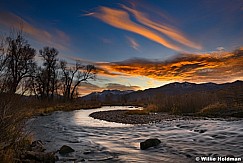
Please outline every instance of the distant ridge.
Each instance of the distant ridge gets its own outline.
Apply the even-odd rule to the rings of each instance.
[[[135,92],[132,90],[128,90],[124,91],[118,90],[104,90],[101,92],[92,92],[92,93],[82,97],[80,98],[83,100],[91,101],[94,100],[103,102],[104,101],[109,100],[115,102],[113,101],[117,101],[121,100],[121,98],[130,93]]]
[[[237,81],[226,83],[218,84],[210,82],[206,83],[201,83],[199,84],[187,82],[177,82],[171,83],[155,88],[151,88],[144,90],[135,91],[129,90],[130,91],[110,90],[105,90],[101,92],[94,92],[81,98],[81,99],[86,100],[97,100],[102,102],[105,101],[114,101],[112,102],[124,100],[127,101],[127,100],[131,101],[145,99],[151,99],[155,97],[157,95],[178,95],[189,94],[195,92],[205,92],[222,90],[226,89],[228,91],[232,91],[228,88],[241,87],[243,87],[243,81],[237,80]]]
[[[187,82],[183,82],[179,83],[179,82],[170,83],[160,87],[147,89],[146,90],[133,92],[130,95],[129,93],[129,98],[136,99],[147,98],[148,96],[151,98],[156,95],[158,94],[171,95],[175,95],[186,94],[196,92],[202,92],[215,91],[223,89],[226,89],[230,87],[241,86],[243,87],[243,81],[238,80],[231,83],[228,83],[218,84],[210,82],[208,83],[201,83],[199,84]]]

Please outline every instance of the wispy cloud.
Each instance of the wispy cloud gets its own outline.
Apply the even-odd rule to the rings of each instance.
[[[8,28],[18,28],[22,27],[23,32],[27,33],[28,35],[45,46],[45,45],[49,46],[53,46],[57,48],[57,49],[66,50],[68,45],[70,41],[70,37],[65,33],[62,31],[57,29],[53,29],[53,31],[48,31],[37,27],[31,24],[22,18],[12,13],[8,12],[0,12],[0,25],[2,25]]]
[[[146,26],[152,28],[150,29],[156,30],[161,33],[174,40],[186,46],[197,49],[201,49],[202,47],[199,45],[191,41],[187,38],[179,31],[173,27],[171,26],[164,25],[163,23],[153,21],[150,19],[143,13],[139,11],[128,7],[124,5],[120,5],[123,6],[121,7],[133,14],[135,17],[139,22],[140,23]]]
[[[86,82],[82,82],[80,87],[78,87],[78,90],[79,96],[83,96],[93,92],[99,92],[103,90],[104,90],[104,88],[97,86],[97,85]]]
[[[126,37],[131,47],[136,50],[140,50],[138,49],[140,45],[138,43],[135,39],[130,37]]]
[[[112,44],[112,40],[107,38],[101,38],[101,41],[106,44]]]
[[[224,51],[225,49],[225,48],[220,46],[220,47],[215,48],[219,51]]]
[[[104,7],[100,7],[98,12],[95,13],[91,16],[93,16],[114,27],[132,32],[138,34],[147,38],[153,41],[172,49],[180,51],[182,49],[175,45],[169,42],[162,37],[157,34],[156,32],[149,30],[146,28],[136,23],[135,23],[129,19],[129,16],[127,12],[120,10]]]
[[[174,27],[167,25],[165,25],[161,22],[156,22],[150,19],[142,12],[126,6],[120,4],[121,8],[122,9],[117,9],[105,7],[100,7],[94,12],[92,12],[91,16],[95,17],[112,26],[121,29],[135,33],[153,41],[162,45],[168,48],[178,51],[183,51],[183,49],[181,45],[191,48],[197,49],[201,49],[202,47],[187,38],[178,30]],[[132,19],[131,18],[132,15],[137,21],[137,22]],[[170,40],[166,39],[169,38]]]
[[[217,52],[205,54],[180,54],[175,57],[165,61],[156,61],[136,58],[127,60],[121,62],[105,63],[98,65],[101,67],[105,67],[109,73],[121,73],[125,75],[136,76],[143,76],[164,81],[181,81],[204,82],[208,81],[215,82],[224,82],[239,79],[243,79],[243,49],[239,49],[232,52]]]

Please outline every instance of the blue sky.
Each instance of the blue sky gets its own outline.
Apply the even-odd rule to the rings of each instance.
[[[226,0],[143,0],[136,1],[120,0],[100,0],[59,1],[7,0],[0,0],[0,27],[1,33],[8,33],[10,27],[17,27],[21,19],[23,23],[24,30],[31,45],[37,49],[47,46],[52,46],[58,49],[60,53],[60,57],[64,58],[71,62],[78,58],[86,62],[91,63],[110,73],[101,71],[97,81],[85,85],[89,88],[92,84],[92,91],[110,88],[111,85],[120,89],[142,89],[159,86],[174,81],[209,82],[207,81],[220,82],[215,75],[218,73],[205,74],[196,78],[200,71],[204,68],[207,72],[209,67],[196,67],[197,69],[188,68],[180,73],[171,73],[174,75],[166,75],[172,70],[164,71],[165,67],[161,69],[157,66],[164,67],[169,62],[175,64],[175,58],[191,54],[202,57],[202,58],[212,54],[219,53],[224,57],[236,49],[241,49],[243,40],[243,1],[239,0],[230,1]],[[231,72],[230,77],[222,81],[228,81],[238,79],[242,79],[242,74]],[[211,63],[209,73],[213,67],[221,70],[231,71],[231,68],[222,67],[223,63],[215,67]],[[177,63],[177,65],[194,64],[189,56],[189,62]],[[129,72],[124,70],[128,67],[135,67],[135,69],[129,69]],[[241,57],[237,61],[238,69],[241,62]],[[185,76],[184,71],[189,74],[195,74]],[[149,70],[150,67],[156,67],[151,70]],[[148,69],[142,69],[146,66]],[[231,67],[235,67],[235,63]]]

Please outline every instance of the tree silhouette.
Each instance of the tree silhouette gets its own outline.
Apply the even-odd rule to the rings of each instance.
[[[91,79],[95,79],[96,75],[96,69],[94,65],[82,65],[80,62],[76,61],[76,65],[74,66],[67,66],[67,62],[63,60],[63,61],[60,62],[60,66],[62,71],[63,93],[64,97],[67,99],[73,99],[77,90],[77,89],[81,82],[87,81],[87,80]]]
[[[13,94],[14,93],[16,92],[20,83],[24,78],[33,77],[33,74],[35,70],[36,64],[34,60],[35,55],[36,53],[35,49],[31,48],[30,43],[29,45],[26,39],[25,39],[23,35],[22,30],[18,30],[17,32],[13,31],[11,35],[11,36],[5,38],[2,43],[1,46],[1,56],[0,60],[1,64],[0,69],[2,77],[3,76],[5,84],[5,90]]]
[[[43,66],[38,68],[37,71],[36,79],[37,83],[36,82],[37,89],[38,95],[39,93],[42,98],[51,98],[53,99],[56,88],[57,90],[58,66],[58,60],[57,58],[58,52],[55,48],[45,47],[43,49],[39,51],[40,57],[42,58],[43,62]]]

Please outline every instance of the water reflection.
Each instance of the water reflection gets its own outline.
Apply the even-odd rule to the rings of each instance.
[[[80,110],[74,111],[73,121],[78,125],[82,126],[97,127],[129,127],[133,125],[118,123],[108,122],[106,121],[95,119],[91,117],[89,117],[90,114],[94,112],[101,111],[118,110],[122,110],[127,109],[131,110],[138,109],[142,109],[140,108],[131,107],[117,106],[107,106],[100,108],[96,109]]]

